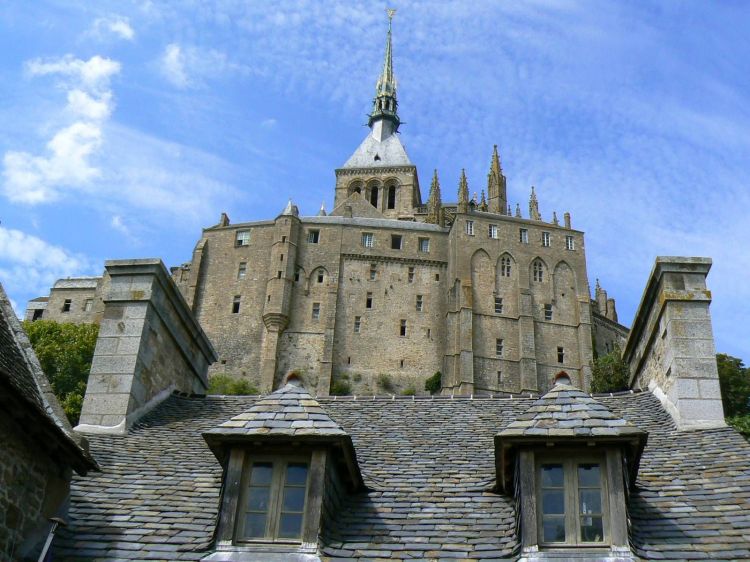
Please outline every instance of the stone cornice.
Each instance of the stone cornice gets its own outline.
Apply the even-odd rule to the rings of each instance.
[[[354,168],[341,168],[334,170],[337,177],[342,176],[373,175],[387,173],[410,172],[416,172],[416,166],[393,166],[389,167]]]
[[[447,262],[435,260],[430,260],[415,258],[391,257],[390,256],[376,255],[350,254],[343,253],[342,258],[351,260],[369,262],[392,262],[408,264],[422,265],[436,267],[447,267]]]

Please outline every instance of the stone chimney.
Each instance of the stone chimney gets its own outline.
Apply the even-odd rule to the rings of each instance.
[[[709,258],[689,257],[658,257],[650,275],[623,352],[623,357],[630,367],[631,387],[648,388],[660,399],[679,429],[720,427],[725,426],[709,309],[711,294],[706,285],[706,278],[712,263]]]
[[[78,431],[96,433],[125,433],[130,425],[155,405],[175,391],[191,394],[205,394],[207,387],[207,368],[217,357],[213,348],[160,259],[108,260],[105,266],[111,281],[103,297],[104,311],[82,409]]]

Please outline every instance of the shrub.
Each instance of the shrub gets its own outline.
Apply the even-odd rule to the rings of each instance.
[[[746,438],[750,440],[750,415],[745,415],[741,416],[727,417],[726,421],[729,425],[735,429]]]
[[[742,360],[725,354],[716,354],[720,386],[725,416],[729,418],[750,414],[750,408],[748,402],[750,398],[750,368],[744,367]]]
[[[330,392],[331,395],[340,396],[350,395],[352,391],[351,386],[348,380],[348,375],[345,374],[340,377],[334,379],[331,385]]]
[[[621,352],[618,346],[611,352],[605,355],[597,357],[592,363],[592,375],[591,392],[595,393],[614,392],[628,389],[629,385],[629,371],[627,363],[622,359]]]
[[[394,385],[389,375],[384,373],[380,373],[377,378],[377,384],[382,390],[386,392],[393,393],[394,389]]]
[[[442,387],[441,381],[442,375],[440,371],[437,371],[431,376],[425,380],[425,384],[424,386],[425,390],[430,392],[430,394],[434,394],[440,391]]]
[[[412,396],[416,395],[416,390],[414,386],[410,384],[410,386],[401,391],[401,395],[406,396]]]
[[[207,394],[214,395],[252,395],[259,394],[259,390],[245,379],[237,378],[224,373],[220,373],[209,377],[209,384]]]

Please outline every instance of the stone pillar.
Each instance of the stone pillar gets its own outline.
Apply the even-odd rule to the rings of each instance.
[[[674,419],[679,429],[720,427],[725,426],[709,308],[712,293],[706,288],[706,278],[712,262],[709,258],[687,257],[658,257],[652,270],[622,356],[629,364],[631,375],[631,386],[649,388],[662,402]]]
[[[521,390],[538,390],[540,387],[537,373],[535,339],[535,330],[532,306],[532,297],[530,289],[521,288],[519,292],[519,347],[520,353],[519,360],[520,378]]]
[[[587,296],[579,297],[578,303],[579,307],[579,322],[577,330],[578,348],[580,360],[580,381],[578,382],[579,388],[589,393],[591,388],[592,371],[591,362],[593,358],[592,333],[591,304],[590,300]]]
[[[79,431],[99,433],[122,433],[147,410],[174,391],[202,394],[207,390],[207,366],[216,360],[216,353],[160,259],[108,260],[105,265],[110,281],[107,291],[103,296],[104,310],[80,419]]]

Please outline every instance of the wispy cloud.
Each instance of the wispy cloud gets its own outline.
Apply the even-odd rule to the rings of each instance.
[[[179,88],[186,88],[190,83],[185,66],[186,62],[185,57],[180,46],[175,43],[167,45],[161,59],[161,70],[164,77],[175,86]]]
[[[188,45],[182,45],[175,42],[166,46],[158,62],[159,69],[163,77],[174,86],[180,89],[200,87],[205,84],[205,80],[225,75],[229,72],[247,74],[250,70],[248,66],[231,60],[227,54],[219,50]]]
[[[93,23],[90,30],[90,34],[100,39],[115,38],[130,41],[135,40],[135,31],[131,26],[128,18],[117,15],[109,15],[111,16],[97,18]]]

